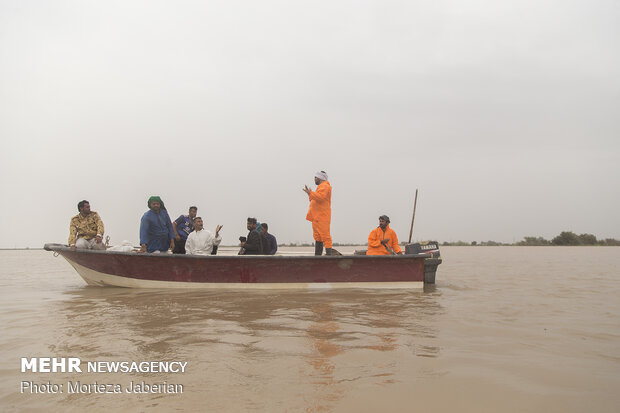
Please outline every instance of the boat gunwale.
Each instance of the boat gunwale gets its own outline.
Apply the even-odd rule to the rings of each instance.
[[[60,254],[64,252],[76,253],[131,256],[164,259],[199,259],[220,260],[224,259],[253,260],[272,260],[276,259],[280,260],[321,259],[339,260],[344,259],[364,260],[373,259],[396,259],[403,260],[418,259],[422,258],[426,260],[441,260],[441,258],[435,258],[428,253],[393,255],[357,255],[353,254],[347,255],[324,255],[320,256],[310,255],[212,255],[196,255],[182,254],[160,253],[139,253],[135,251],[113,251],[103,250],[77,249],[73,250],[69,246],[64,244],[46,243],[43,250],[52,251]]]

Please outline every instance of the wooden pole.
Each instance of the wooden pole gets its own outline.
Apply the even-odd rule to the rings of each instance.
[[[410,230],[409,239],[408,243],[411,243],[412,238],[413,230],[415,215],[416,210],[418,193],[418,189],[416,189],[414,203],[412,220]]]

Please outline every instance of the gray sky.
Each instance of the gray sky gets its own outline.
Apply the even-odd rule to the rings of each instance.
[[[311,225],[305,219],[309,200],[301,190],[317,170],[326,170],[332,185],[332,236],[335,242],[365,242],[379,215],[388,214],[401,240],[408,238],[415,188],[420,188],[413,239],[514,242],[530,235],[551,238],[565,230],[620,239],[619,203],[620,136],[620,6],[617,1],[565,0],[306,1],[54,1],[0,0],[0,191],[2,195],[0,247],[40,247],[46,242],[67,242],[69,218],[77,213],[76,203],[85,198],[102,217],[113,245],[126,239],[138,244],[139,221],[150,195],[161,195],[173,219],[195,204],[210,230],[222,223],[225,245],[245,234],[245,218],[251,215],[268,224],[280,242],[312,241]]]

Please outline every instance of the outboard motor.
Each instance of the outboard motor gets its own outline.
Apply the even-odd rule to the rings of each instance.
[[[435,241],[422,241],[424,242],[408,244],[405,247],[405,254],[409,255],[410,254],[418,254],[425,253],[430,254],[429,258],[440,258],[439,243]]]
[[[426,241],[422,242],[409,244],[405,245],[405,255],[418,255],[425,254],[424,269],[424,282],[427,284],[434,284],[436,272],[438,265],[442,263],[442,260],[440,256],[439,245],[438,241]]]

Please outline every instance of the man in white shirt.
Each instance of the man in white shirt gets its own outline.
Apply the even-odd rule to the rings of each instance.
[[[196,217],[193,222],[195,230],[188,235],[185,247],[187,254],[194,255],[211,255],[214,246],[218,246],[221,242],[222,239],[219,233],[223,225],[217,225],[215,236],[208,230],[204,229],[203,221],[201,217]]]

